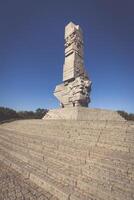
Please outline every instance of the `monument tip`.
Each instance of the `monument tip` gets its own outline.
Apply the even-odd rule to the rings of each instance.
[[[72,27],[77,26],[74,22],[70,21],[69,24],[68,22],[66,26],[71,26]]]

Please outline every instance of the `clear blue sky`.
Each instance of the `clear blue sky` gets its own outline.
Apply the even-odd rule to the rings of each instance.
[[[56,85],[62,82],[62,69],[64,61],[64,28],[67,23],[71,21],[81,26],[84,32],[85,58],[85,66],[93,83],[92,87],[90,107],[111,109],[118,110],[124,110],[128,112],[134,112],[134,10],[134,0],[0,0],[0,106],[5,106],[19,110],[33,110],[39,107],[44,108],[54,108],[58,106],[58,102],[53,94]]]

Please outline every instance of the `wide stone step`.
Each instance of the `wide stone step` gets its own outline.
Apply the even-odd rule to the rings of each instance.
[[[21,147],[18,145],[10,144],[10,142],[4,141],[1,142],[1,147],[7,148],[8,151],[13,151],[16,156],[17,153],[18,157],[19,157],[18,153],[19,155],[20,153],[20,157],[25,161],[30,162],[32,160],[37,160],[37,162],[41,162],[42,164],[45,164],[46,161],[50,162],[50,166],[55,164],[59,168],[65,168],[67,171],[67,167],[74,169],[76,168],[78,171],[78,166],[80,166],[83,164],[79,165],[78,164],[74,162],[74,164],[71,162],[70,161],[66,162],[67,161],[61,158],[63,157],[59,157],[53,153],[53,154],[49,152],[46,151],[45,153],[41,153],[36,151],[37,150],[28,149]],[[69,173],[70,176],[71,172],[71,170]],[[40,161],[43,161],[43,163],[42,162]],[[74,171],[73,172],[74,174]]]
[[[36,142],[36,141],[41,143],[41,144],[46,141],[52,141],[52,143],[56,143],[54,142],[60,143],[64,142],[66,143],[74,141],[83,142],[83,143],[88,141],[89,143],[93,142],[95,143],[98,139],[100,132],[98,131],[91,131],[88,133],[83,134],[85,135],[80,135],[79,133],[70,135],[72,134],[69,133],[65,135],[67,136],[65,136],[61,134],[59,135],[55,133],[53,135],[52,131],[51,134],[43,133],[37,135],[33,134],[23,133],[16,131],[11,131],[5,129],[1,130],[0,129],[0,133],[5,135],[9,135],[9,137],[14,137],[14,136],[19,139],[24,140],[28,139],[29,141],[34,142],[32,141]],[[58,133],[58,130],[55,130],[55,132],[57,131]]]
[[[17,144],[20,151],[21,151],[23,147],[25,151],[27,147],[27,151],[30,150],[36,151],[39,154],[43,157],[48,156],[52,157],[58,160],[64,161],[71,164],[77,165],[84,164],[85,162],[86,157],[79,157],[81,156],[76,157],[76,155],[72,155],[67,153],[62,153],[64,152],[57,150],[59,149],[53,149],[52,147],[51,151],[49,147],[48,149],[45,145],[30,143],[28,143],[26,147],[26,143],[24,142],[25,145],[23,145],[23,143],[21,147],[21,139],[19,142],[19,140],[15,140],[15,138],[9,138],[9,136],[8,136],[2,135],[4,136],[0,136],[1,139],[6,140],[4,141],[8,143],[8,145],[13,146],[14,146],[15,149]],[[11,142],[12,139],[12,144]]]
[[[34,167],[30,165],[23,161],[21,161],[13,156],[12,156],[6,152],[5,152],[0,149],[0,160],[11,166],[13,168],[20,173],[24,175],[25,178],[28,178],[36,184],[47,191],[56,196],[60,199],[63,200],[70,200],[70,199],[74,200],[78,198],[78,196],[81,197],[81,200],[95,200],[96,198],[96,196],[92,194],[88,193],[90,194],[85,193],[79,189],[80,188],[64,185],[56,181],[56,178],[53,179],[49,174],[44,174],[44,171],[42,171],[34,166]],[[98,197],[97,199],[99,199]],[[4,156],[1,156],[2,155]]]
[[[1,145],[4,145],[17,151],[21,153],[26,153],[28,156],[28,154],[35,157],[36,158],[40,158],[42,160],[45,158],[49,157],[50,158],[54,159],[58,162],[59,160],[59,162],[63,162],[63,164],[65,159],[65,163],[69,165],[69,164],[76,165],[85,163],[85,160],[81,158],[81,161],[79,158],[75,158],[68,154],[64,154],[63,152],[58,152],[54,151],[52,152],[47,150],[49,149],[43,149],[43,151],[41,151],[37,148],[33,148],[38,146],[34,146],[34,144],[31,146],[30,144],[29,148],[27,148],[24,146],[20,146],[18,142],[18,144],[16,143],[12,143],[7,139],[3,138],[5,139],[2,142],[1,140]]]
[[[123,185],[122,184],[122,188],[121,187],[122,182],[123,184],[127,184],[127,188],[131,189],[131,185],[129,185],[129,181],[130,181],[127,176],[127,172],[124,173],[126,174],[121,173],[118,169],[118,172],[115,172],[115,169],[111,168],[112,167],[107,167],[100,165],[99,166],[94,163],[90,162],[88,166],[84,167],[84,166],[81,168],[82,174],[83,175],[89,179],[89,178],[93,181],[97,175],[98,179],[96,181],[95,180],[96,184],[100,184],[107,185],[107,181],[108,182],[116,183],[121,189],[125,186]],[[59,167],[57,168],[52,169],[52,164],[50,163],[48,168],[46,169],[48,173],[49,174],[54,178],[58,177],[59,182],[64,180],[64,184],[69,184],[75,186],[77,181],[77,178],[73,176],[72,178],[71,175],[71,169],[70,172],[70,177],[66,179],[65,176],[65,171],[62,171]],[[41,160],[39,160],[37,162],[29,163],[37,166],[39,165],[36,163],[39,161],[41,166]],[[16,148],[14,148],[14,156],[16,156]],[[27,155],[25,160],[24,156],[22,158],[26,163],[27,159]],[[43,163],[42,161],[42,166],[45,165],[46,168],[45,161],[44,163]],[[16,157],[21,158],[21,154]],[[59,161],[55,160],[55,164],[59,163],[57,162]],[[78,183],[80,182],[81,184],[81,180],[78,179]],[[101,180],[101,183],[97,183],[99,180]],[[63,176],[61,176],[61,172],[63,172]],[[9,148],[10,154],[12,149],[10,149]],[[38,169],[42,170],[42,168],[41,167]],[[58,168],[61,170],[60,173],[58,169]],[[5,147],[6,148],[8,144],[6,144]],[[32,157],[30,157],[30,161],[32,159]],[[109,177],[109,181],[107,178],[105,177]],[[36,158],[34,157],[33,157],[34,160]],[[34,156],[35,152],[34,152],[33,156]],[[103,188],[99,189],[102,190],[102,189]],[[124,176],[124,181],[123,179]],[[84,185],[86,184],[85,182]],[[79,173],[78,175],[80,175]],[[105,183],[104,181],[105,179]],[[81,189],[83,189],[82,187]],[[38,154],[37,155],[38,157]]]
[[[108,159],[110,158],[114,161],[119,160],[123,161],[129,164],[134,164],[134,154],[130,153],[127,148],[122,149],[122,152],[120,148],[118,151],[118,147],[116,151],[116,149],[112,149],[110,145],[110,147],[106,145],[107,146],[97,145],[93,150],[90,155],[90,157],[91,159],[97,157],[95,158],[101,157],[99,158],[104,158],[104,157]]]
[[[30,147],[35,146],[33,147],[37,150],[40,150],[50,147],[50,149],[62,151],[62,150],[66,149],[66,153],[69,153],[69,149],[71,149],[71,153],[73,156],[73,150],[79,153],[80,151],[77,151],[81,148],[79,147],[83,147],[82,152],[84,153],[82,155],[86,157],[90,150],[92,150],[91,146],[92,148],[93,146],[94,152],[97,148],[99,153],[100,152],[103,156],[103,153],[106,153],[108,149],[119,152],[119,156],[122,155],[122,152],[127,152],[129,153],[131,146],[132,148],[133,140],[130,138],[133,138],[133,133],[129,132],[123,133],[124,137],[124,139],[121,133],[120,137],[118,137],[118,133],[115,133],[115,136],[116,140],[115,144],[109,142],[108,135],[109,134],[104,132],[104,137],[102,132],[100,136],[97,140],[99,141],[95,142],[90,141],[90,139],[85,141],[79,139],[79,138],[74,141],[72,141],[69,137],[68,139],[60,138],[57,137],[57,139],[50,136],[47,137],[43,136],[37,136],[33,135],[29,136],[25,134],[19,133],[17,131],[17,133],[13,135],[13,132],[12,132],[5,130],[1,133],[3,136],[4,137],[9,137],[11,141],[15,141],[14,140],[25,146]],[[129,139],[129,143],[125,141]],[[109,137],[110,137],[114,136],[110,134]],[[121,137],[121,143],[119,139],[119,138]],[[74,152],[75,156],[77,155]],[[104,140],[102,139],[103,137],[104,139]],[[104,152],[101,151],[104,150]],[[106,136],[107,134],[107,138]],[[125,136],[126,134],[126,138]],[[96,145],[97,143],[97,147]],[[121,154],[120,152],[121,150]]]
[[[42,120],[19,120],[21,121],[17,121],[4,125],[6,124],[1,125],[1,128],[4,127],[14,130],[18,130],[20,132],[33,132],[40,133],[46,129],[51,130],[66,130],[68,131],[69,129],[74,131],[75,129],[77,130],[81,129],[80,130],[86,129],[84,130],[97,129],[106,129],[104,128],[111,129],[126,130],[129,124],[127,122],[107,121],[79,121],[79,123],[75,121],[56,121],[58,120],[50,121],[51,122],[47,121],[47,122]],[[131,126],[132,128],[132,125]],[[53,129],[54,128],[56,129]]]
[[[110,184],[104,185],[106,184],[100,184],[94,180],[92,179],[82,178],[77,181],[77,187],[72,189],[72,186],[71,188],[60,184],[48,176],[44,176],[44,172],[43,171],[43,175],[41,174],[40,173],[40,169],[34,169],[30,167],[32,166],[27,166],[27,164],[22,162],[18,162],[13,156],[10,163],[10,161],[9,156],[6,155],[3,160],[6,160],[6,164],[10,164],[14,169],[22,173],[27,177],[28,177],[34,182],[41,187],[45,189],[55,195],[62,200],[63,199],[70,199],[74,200],[85,199],[90,200],[88,199],[95,200],[97,197],[97,200],[100,199],[100,200],[104,198],[110,199],[112,200],[117,199],[119,200],[124,195],[126,200],[133,200],[133,193],[125,190],[126,188],[123,189],[114,184],[111,186]],[[54,186],[55,181],[56,182],[56,186]],[[59,194],[58,190],[60,190]],[[6,156],[7,160],[5,158]],[[58,192],[58,196],[57,193],[57,191]],[[58,185],[58,189],[57,188]]]
[[[18,149],[18,148],[11,146],[7,143],[3,142],[1,145],[1,149],[2,149],[11,155],[31,165],[31,166],[35,166],[39,168],[42,171],[46,172],[52,176],[54,178],[58,178],[56,179],[63,182],[65,186],[66,184],[75,185],[76,183],[76,179],[77,177],[80,173],[81,172],[80,167],[74,167],[62,161],[61,162],[53,158],[45,156],[42,160],[41,157],[36,157],[38,154],[35,152],[34,151],[32,155],[23,151],[25,152],[20,152]]]
[[[0,159],[15,168],[27,178],[30,178],[41,187],[46,188],[48,187],[48,191],[53,194],[58,193],[59,199],[76,200],[122,200],[120,199],[130,200],[134,199],[134,125],[125,121],[124,122],[108,121],[92,121],[88,122],[82,121],[77,122],[55,121],[27,120],[0,125]]]
[[[107,121],[107,126],[104,126],[106,127],[100,129],[96,129],[81,127],[80,130],[77,126],[77,129],[73,127],[72,129],[70,126],[70,130],[68,127],[65,129],[61,127],[53,128],[52,126],[47,128],[48,127],[37,127],[34,129],[33,127],[31,128],[27,126],[25,127],[23,127],[23,131],[21,134],[21,131],[20,126],[18,130],[19,134],[29,135],[33,136],[34,135],[36,135],[36,137],[38,132],[38,136],[44,136],[45,137],[49,135],[52,137],[56,137],[63,138],[61,137],[68,138],[72,138],[83,140],[88,139],[89,141],[92,140],[96,140],[96,139],[100,134],[101,132],[101,137],[102,141],[107,137],[111,137],[110,140],[116,141],[116,140],[120,141],[119,140],[126,137],[127,127],[127,125],[125,129],[121,128],[121,130],[116,127],[116,126],[111,129],[110,128]],[[14,131],[17,129],[11,129]],[[4,132],[4,128],[3,126],[3,130]],[[5,131],[7,129],[6,127]],[[37,130],[40,129],[40,131]],[[121,126],[122,128],[122,125]]]
[[[66,137],[61,136],[59,137],[55,135],[50,134],[49,136],[42,133],[42,135],[30,135],[17,132],[15,132],[15,137],[17,137],[23,140],[23,141],[27,140],[31,143],[37,143],[41,144],[45,146],[46,145],[48,146],[50,143],[50,146],[57,149],[63,146],[70,146],[68,147],[73,148],[77,151],[82,148],[83,152],[84,151],[90,150],[91,147],[97,145],[95,144],[106,146],[110,145],[112,149],[119,150],[127,149],[127,151],[130,151],[130,146],[132,150],[133,137],[133,133],[124,131],[123,132],[115,131],[116,132],[111,131],[107,132],[106,130],[102,130],[101,132],[95,132],[95,134],[93,134],[93,132],[86,133],[83,135],[72,136],[69,135]],[[6,130],[3,129],[3,134],[11,134],[12,136],[13,132]],[[129,143],[128,141],[129,139]]]
[[[84,177],[83,179],[77,181],[77,187],[85,193],[97,194],[96,195],[96,197],[99,197],[101,199],[115,199],[120,200],[124,198],[126,200],[133,200],[133,189],[134,189],[132,184],[130,185],[126,185],[126,187],[120,187],[119,183],[118,185],[113,182],[109,182],[105,183],[101,182],[100,183],[95,181],[93,178],[93,180],[89,178],[89,181],[88,179]],[[131,188],[131,189],[129,188],[130,186]],[[127,190],[126,188],[127,186]]]
[[[112,154],[112,159],[114,158],[114,154],[116,156],[115,160],[117,160],[116,163],[117,165],[118,161],[118,158],[121,158],[120,156],[124,154],[124,157],[127,158],[128,163],[130,159],[128,159],[129,153],[128,148],[121,148],[118,150],[124,150],[120,152],[116,151],[119,149],[114,149],[114,151],[111,150],[111,146],[110,149],[108,146],[100,144],[102,145],[100,147],[96,146],[90,153],[93,159],[93,154],[94,156],[94,157],[98,157],[98,158],[103,156],[105,159],[105,156],[107,161],[109,157],[110,159],[111,157],[111,152]],[[68,154],[71,154],[72,159],[73,158],[72,156],[82,157],[82,159],[87,159],[88,155],[89,152],[87,151],[84,152],[79,155],[80,151],[76,152],[76,149],[71,148],[64,145],[60,145],[58,149],[59,150],[62,152],[64,151],[65,155],[68,156]],[[29,147],[31,149],[35,149],[37,151],[42,151],[42,145],[35,143],[28,143],[28,146],[26,146],[26,143],[24,143],[24,147]],[[54,148],[52,145],[52,149],[47,146],[44,146],[43,148],[45,153],[45,151],[48,153],[52,151],[53,152],[54,150],[54,154],[57,155],[58,153],[57,148]],[[10,138],[10,140],[11,142],[11,139],[14,143],[15,139],[16,138]],[[22,141],[21,143],[18,139],[19,146],[22,145]],[[5,135],[4,135],[1,137],[5,137]],[[5,139],[9,139],[9,138],[7,138]],[[133,161],[133,156],[132,159]],[[7,137],[9,137],[8,135]],[[108,153],[109,151],[109,155]],[[37,140],[36,141],[37,143]],[[64,157],[64,154],[63,155]],[[96,155],[97,154],[99,155]],[[118,157],[117,156],[118,154]]]
[[[113,185],[119,186],[117,187],[123,189],[127,192],[132,192],[134,189],[134,182],[128,174],[128,172],[122,171],[118,169],[115,170],[115,169],[109,167],[103,166],[99,166],[94,163],[93,163],[88,166],[82,168],[82,175],[85,180],[88,179],[93,181],[97,184],[100,185],[104,185],[106,187],[108,183],[112,186]],[[100,190],[102,190],[101,188]]]
[[[15,140],[19,142],[18,143],[25,145],[29,145],[30,146],[34,145],[34,148],[42,150],[42,148],[48,148],[57,150],[62,151],[64,147],[68,147],[68,149],[71,148],[71,154],[76,156],[77,155],[80,153],[80,156],[86,157],[88,154],[88,152],[93,145],[95,145],[95,142],[90,141],[90,142],[86,140],[84,142],[80,140],[73,140],[70,138],[66,139],[62,138],[56,138],[58,139],[48,136],[49,137],[38,136],[32,135],[34,136],[30,136],[24,135],[26,136],[17,133],[17,136],[16,134],[12,135],[12,132],[10,136],[10,132],[9,132],[6,131],[1,134],[8,137],[10,137],[10,140],[13,141]],[[20,138],[20,142],[19,140]],[[82,147],[82,151],[81,149]],[[72,153],[73,152],[75,153]]]
[[[44,189],[54,195],[60,199],[67,200],[68,200],[70,195],[72,192],[72,188],[66,187],[61,184],[55,180],[49,177],[50,176],[43,173],[41,173],[41,171],[35,167],[31,166],[26,163],[21,161],[21,163],[19,160],[8,154],[6,154],[6,157],[3,151],[2,153],[4,156],[4,158],[2,160],[4,162],[10,164],[11,167],[20,173],[24,175],[25,175],[26,178],[28,178],[40,187]],[[1,156],[0,158],[1,159]]]

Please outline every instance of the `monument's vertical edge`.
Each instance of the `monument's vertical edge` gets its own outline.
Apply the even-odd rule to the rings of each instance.
[[[90,101],[89,93],[91,89],[91,81],[90,81],[84,68],[84,53],[83,38],[83,34],[81,29],[79,25],[75,25],[74,23],[70,22],[65,28],[65,59],[63,69],[63,83],[59,85],[57,85],[54,94],[60,102],[61,107],[78,107],[76,106],[88,107],[88,104]]]

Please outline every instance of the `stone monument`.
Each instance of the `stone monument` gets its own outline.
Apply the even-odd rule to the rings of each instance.
[[[59,101],[60,103],[60,108],[56,109],[49,110],[49,111],[43,118],[43,119],[48,120],[52,119],[59,120],[57,119],[70,120],[100,120],[98,119],[105,120],[117,120],[122,121],[122,117],[118,115],[118,113],[117,112],[99,109],[92,109],[87,108],[90,101],[89,92],[90,94],[91,88],[91,82],[85,70],[84,63],[84,55],[83,34],[81,29],[79,25],[75,25],[74,23],[70,22],[65,28],[65,59],[63,69],[63,81],[64,82],[59,85],[57,85],[55,89],[54,94]]]
[[[91,89],[91,82],[88,77],[87,73],[85,72],[84,65],[84,59],[83,36],[82,31],[79,25],[75,25],[74,23],[70,22],[65,28],[65,60],[63,68],[63,83],[59,85],[57,85],[54,94],[60,102],[60,104],[62,108],[69,107],[75,107],[79,106],[88,107],[88,104],[90,101],[89,93]]]

